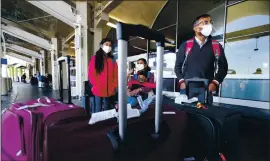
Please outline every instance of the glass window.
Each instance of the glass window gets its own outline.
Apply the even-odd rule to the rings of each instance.
[[[228,7],[227,12],[226,36],[225,39],[225,53],[227,58],[229,69],[228,75],[222,84],[221,92],[221,96],[224,97],[248,100],[261,101],[265,101],[269,102],[269,32],[270,34],[269,27],[270,27],[269,20],[269,1],[245,1]]]
[[[269,102],[270,100],[269,91],[269,87],[270,81],[265,79],[248,79],[250,80],[244,79],[225,79],[222,85],[221,94],[222,97],[231,98],[248,100],[259,101]]]
[[[241,3],[228,7],[227,17],[225,47],[225,52],[227,59],[230,71],[232,71],[232,74],[244,76],[245,78],[254,77],[261,77],[261,75],[269,75],[269,17],[269,1],[246,1]]]
[[[214,8],[207,13],[212,16],[211,17],[211,18],[213,22],[213,31],[211,35],[212,35],[214,39],[218,41],[223,45],[222,43],[223,43],[224,28],[224,24],[225,8],[225,3],[224,3],[222,4],[221,4],[215,8]]]

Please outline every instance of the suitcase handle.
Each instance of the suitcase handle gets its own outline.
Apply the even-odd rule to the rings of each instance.
[[[17,109],[17,110],[21,110],[29,108],[34,108],[42,106],[49,106],[49,105],[41,103],[35,103],[31,105],[27,105],[21,106],[18,108]]]
[[[45,99],[47,103],[51,103],[50,99],[48,97],[44,96],[42,97],[37,99],[38,104],[39,103],[42,103],[41,100],[43,97]]]
[[[208,85],[209,81],[208,79],[196,78],[190,78],[192,79],[187,79],[185,80],[186,86],[186,92],[188,96],[189,94],[189,87],[190,83],[198,83],[196,84],[201,83],[205,84],[204,85],[205,93],[204,95],[205,99],[204,97],[204,102],[202,103],[208,103],[208,99],[210,94],[208,91]]]
[[[208,85],[208,81],[209,82],[207,79],[197,78],[193,78],[191,79],[185,79],[185,83],[186,83],[188,87],[188,84],[192,82],[194,83],[198,82],[196,83],[203,82],[204,82],[205,87],[209,86]]]
[[[65,62],[66,62],[67,78],[68,82],[67,80],[68,88],[68,104],[72,104],[71,93],[70,77],[70,56],[63,56],[57,59],[58,63],[58,67],[60,76],[59,83],[60,101],[63,102],[63,85],[62,70],[62,63]]]

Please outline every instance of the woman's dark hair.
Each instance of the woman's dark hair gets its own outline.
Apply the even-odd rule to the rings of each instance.
[[[148,72],[152,70],[151,69],[148,65],[146,59],[142,58],[141,58],[136,61],[138,62],[139,61],[143,61],[146,66],[144,69],[144,70]]]
[[[100,47],[98,51],[96,52],[95,67],[97,73],[99,74],[103,71],[104,67],[104,59],[105,53],[101,47]],[[104,38],[100,43],[100,45],[102,45],[107,42],[111,42],[112,44],[112,41],[108,38]],[[107,54],[108,59],[109,58],[112,58],[113,60],[114,57],[111,52]]]

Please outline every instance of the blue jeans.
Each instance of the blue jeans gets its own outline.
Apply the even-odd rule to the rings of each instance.
[[[103,111],[108,110],[112,108],[112,105],[111,98],[107,97],[108,98],[95,96],[91,98],[90,97],[91,101],[92,113],[101,112],[99,111],[105,110]]]
[[[138,105],[138,101],[136,97],[131,97],[129,96],[127,101],[129,105],[130,103],[131,105],[132,106],[137,106]]]

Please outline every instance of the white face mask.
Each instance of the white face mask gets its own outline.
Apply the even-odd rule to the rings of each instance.
[[[213,26],[212,28],[212,24],[207,24],[209,25],[204,25],[202,28],[201,33],[206,37],[207,37],[211,34]]]
[[[142,64],[137,64],[136,66],[136,70],[139,71],[144,69],[144,65]]]
[[[111,52],[112,48],[109,46],[103,45],[102,48],[105,53],[107,53]]]

